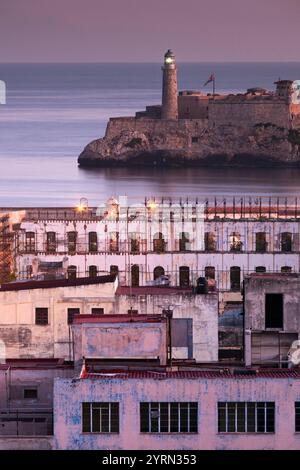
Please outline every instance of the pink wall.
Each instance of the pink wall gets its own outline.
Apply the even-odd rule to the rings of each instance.
[[[300,400],[300,380],[293,378],[233,378],[157,379],[145,378],[107,379],[87,379],[74,382],[64,379],[57,379],[55,385],[55,430],[56,447],[63,449],[186,449],[300,449],[300,433],[295,435],[294,428],[295,424],[294,402]],[[198,401],[198,434],[140,434],[139,401]],[[217,425],[217,401],[275,401],[275,434],[218,434]],[[81,434],[81,401],[120,401],[120,434]]]

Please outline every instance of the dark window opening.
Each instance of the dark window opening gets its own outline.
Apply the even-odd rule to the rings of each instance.
[[[69,325],[73,323],[74,317],[76,315],[80,315],[80,308],[68,308],[67,313],[67,321]]]
[[[35,233],[33,232],[26,232],[25,237],[25,248],[26,252],[31,253],[35,252]]]
[[[87,433],[119,433],[119,402],[107,402],[109,403],[101,402],[96,402],[94,403],[82,403],[82,432]]]
[[[111,265],[110,268],[110,274],[113,275],[118,275],[119,271],[119,269],[117,265]]]
[[[90,278],[94,278],[98,276],[97,275],[98,270],[96,265],[92,265],[90,266],[89,267],[89,276]]]
[[[38,397],[38,393],[37,388],[24,388],[23,393],[24,399],[29,399],[36,400]]]
[[[47,232],[47,234],[46,249],[47,253],[55,253],[56,251],[56,233],[54,232]]]
[[[100,307],[95,307],[91,308],[91,314],[94,315],[103,315],[104,313],[104,308]]]
[[[283,329],[283,294],[265,294],[265,328],[276,328]]]
[[[77,267],[72,265],[68,267],[67,271],[67,275],[68,279],[76,279],[77,277]]]
[[[188,251],[190,250],[190,246],[189,235],[188,233],[182,232],[180,236],[179,243],[179,251],[181,252]]]
[[[179,267],[179,283],[180,287],[188,287],[190,283],[190,268],[186,266],[183,266]]]
[[[48,308],[36,308],[35,311],[35,324],[38,325],[47,325],[48,323]]]
[[[149,433],[198,433],[198,402],[151,402],[153,403],[145,402],[140,404],[140,432]]]
[[[241,272],[240,267],[234,266],[230,268],[230,286],[231,290],[235,291],[239,291],[241,286]]]
[[[165,275],[165,271],[163,267],[159,266],[158,266],[154,268],[153,274],[154,280],[158,279],[161,276]]]
[[[159,253],[164,252],[166,247],[166,245],[163,234],[159,232],[160,233],[155,234],[153,238],[153,251]]]
[[[137,265],[133,265],[131,268],[131,283],[132,287],[138,287],[139,285],[139,266]]]
[[[260,273],[265,273],[266,271],[266,267],[262,266],[258,266],[255,268],[255,272]]]
[[[295,432],[300,432],[300,402],[295,402]]]
[[[74,232],[68,232],[67,236],[68,244],[68,250],[69,254],[72,254],[76,252],[77,240],[77,232],[73,231]]]
[[[218,402],[218,432],[221,433],[275,433],[275,402]]]
[[[97,252],[98,250],[97,233],[95,232],[89,232],[88,236],[89,238],[89,252]]]
[[[292,268],[289,266],[282,266],[281,268],[281,272],[284,273],[290,273],[292,272]]]
[[[289,232],[285,232],[281,234],[281,251],[286,252],[292,252],[292,233]]]
[[[262,253],[267,251],[267,246],[266,233],[264,232],[257,232],[256,235],[256,252],[260,252]]]
[[[195,136],[193,136],[192,139],[192,143],[198,143],[199,141],[199,137]]]

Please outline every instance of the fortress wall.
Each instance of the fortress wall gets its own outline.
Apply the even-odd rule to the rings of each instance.
[[[137,118],[129,117],[127,118],[111,118],[108,123],[105,136],[106,138],[111,139],[119,135],[123,132],[126,131],[130,132],[135,131],[143,133],[158,134],[165,134],[169,141],[169,136],[171,139],[171,134],[182,133],[189,135],[199,135],[204,129],[208,127],[208,119],[195,119],[191,120],[187,119],[173,120],[164,120],[144,118]]]
[[[202,96],[192,95],[178,95],[178,107],[179,119],[208,119],[208,103],[210,99],[209,97],[203,98]]]
[[[216,127],[224,125],[233,125],[251,127],[259,123],[272,123],[277,126],[286,128],[290,126],[290,112],[288,104],[280,100],[262,100],[255,102],[252,101],[236,102],[224,100],[220,101],[210,101],[209,106],[209,123],[210,127]]]

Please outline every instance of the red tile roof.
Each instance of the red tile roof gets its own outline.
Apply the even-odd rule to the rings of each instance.
[[[100,380],[115,379],[155,379],[159,380],[168,379],[225,379],[239,380],[264,378],[271,379],[285,379],[289,378],[300,379],[300,369],[296,368],[294,369],[260,369],[253,373],[247,374],[245,369],[239,373],[232,373],[228,370],[194,370],[158,372],[154,371],[114,371],[109,372],[106,370],[102,372],[92,373],[87,372],[84,377],[84,379],[96,379]]]
[[[107,283],[111,283],[115,281],[117,274],[100,276],[91,278],[89,277],[85,277],[73,279],[66,279],[44,280],[32,280],[7,283],[0,286],[0,291],[17,291],[22,290],[41,289],[61,287],[68,287],[86,285],[94,285]]]

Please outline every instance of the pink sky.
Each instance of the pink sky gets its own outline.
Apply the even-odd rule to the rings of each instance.
[[[178,61],[254,61],[258,60],[279,61],[299,61],[300,17],[300,0],[48,0],[0,0],[0,62],[7,62],[109,62],[141,62],[160,62],[163,52],[168,48],[173,48]]]

